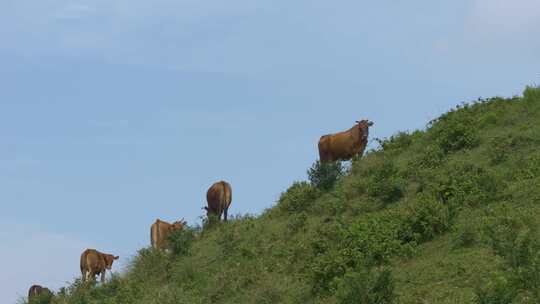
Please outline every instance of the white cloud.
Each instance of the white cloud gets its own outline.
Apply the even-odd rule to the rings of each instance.
[[[0,303],[15,303],[17,299],[26,295],[29,287],[34,284],[39,284],[56,290],[79,275],[79,260],[80,254],[84,249],[92,246],[85,242],[69,236],[45,232],[39,226],[29,225],[22,225],[16,222],[0,220],[0,242],[2,246],[0,253],[0,259],[3,263],[2,268],[2,276],[0,276]]]

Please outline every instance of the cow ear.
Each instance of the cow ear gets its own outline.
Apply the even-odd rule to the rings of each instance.
[[[118,260],[119,258],[119,256],[115,256],[114,259],[114,260]]]

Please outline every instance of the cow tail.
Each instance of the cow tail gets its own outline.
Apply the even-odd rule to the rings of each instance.
[[[232,190],[230,186],[231,185],[228,185],[227,190],[228,194],[227,195],[228,200],[227,204],[227,208],[229,207],[232,201]]]
[[[88,254],[86,254],[85,258],[85,262],[87,266],[89,274],[91,277],[92,280],[93,278],[94,272],[93,265],[91,265],[90,255]],[[88,278],[88,273],[85,273],[85,280],[87,276]]]
[[[223,189],[219,195],[219,204],[221,208],[221,212],[219,213],[223,213],[224,212],[226,207],[227,207],[227,184],[223,181],[221,181],[221,187],[223,187]]]

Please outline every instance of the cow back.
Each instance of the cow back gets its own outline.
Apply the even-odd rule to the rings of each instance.
[[[208,209],[213,213],[220,215],[226,207],[227,209],[231,203],[232,199],[232,189],[229,183],[223,181],[215,183],[208,189],[207,194]]]
[[[40,293],[41,295],[42,288],[43,290],[42,286],[38,285],[32,285],[29,290],[28,293],[28,298],[29,302],[33,297],[39,296]]]
[[[159,219],[157,219],[151,226],[151,232],[150,236],[151,240],[151,244],[153,248],[157,248],[159,236],[158,227],[159,229]]]
[[[220,211],[220,207],[221,191],[222,189],[220,185],[221,184],[215,183],[208,189],[207,193],[207,197],[208,209],[213,213],[218,213],[218,215]]]
[[[32,285],[29,290],[28,293],[28,300],[29,302],[36,297],[38,297],[44,295],[52,295],[52,292],[47,288],[43,287],[39,285]]]
[[[319,141],[319,154],[321,162],[331,162],[339,160],[347,160],[357,155],[362,155],[367,144],[368,132],[368,125],[364,123],[359,123],[347,130],[342,132],[322,136]]]
[[[100,273],[105,270],[106,264],[104,259],[101,253],[94,249],[86,249],[81,255],[81,270],[89,271],[94,274]]]
[[[156,248],[163,248],[166,246],[169,229],[172,225],[170,223],[157,219],[155,223],[152,225],[151,230],[151,242],[153,247]]]

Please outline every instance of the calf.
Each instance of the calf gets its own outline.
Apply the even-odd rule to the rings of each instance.
[[[155,219],[157,220],[151,225],[151,244],[153,248],[162,249],[166,249],[168,246],[168,237],[170,233],[175,231],[182,230],[186,222],[182,219],[181,221],[177,221],[171,224],[167,222],[163,221],[159,219]]]
[[[94,280],[96,275],[101,274],[101,282],[105,282],[105,276],[106,270],[111,270],[114,260],[116,260],[120,257],[109,254],[102,253],[94,249],[87,249],[81,254],[80,263],[80,268],[83,282],[90,278]]]

